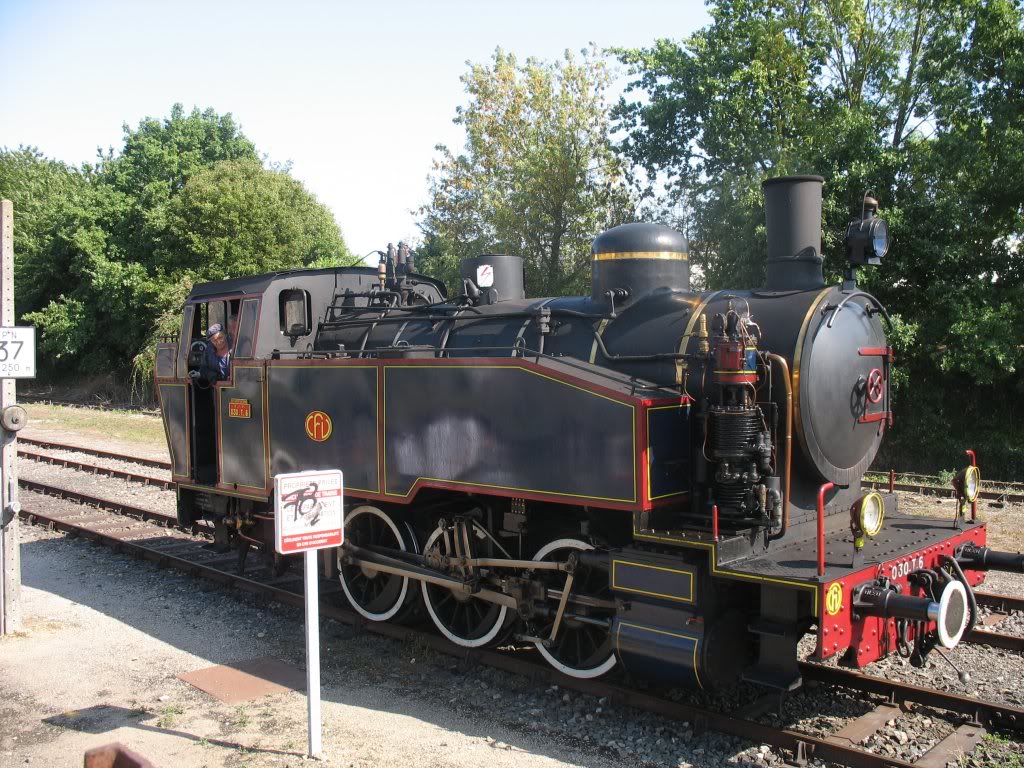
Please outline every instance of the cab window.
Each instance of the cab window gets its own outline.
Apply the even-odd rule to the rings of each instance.
[[[282,334],[293,339],[310,334],[312,325],[310,296],[308,292],[302,289],[285,289],[279,293],[279,306],[280,328]]]

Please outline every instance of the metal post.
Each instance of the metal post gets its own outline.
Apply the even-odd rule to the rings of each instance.
[[[320,757],[322,750],[321,711],[320,690],[320,666],[317,550],[308,550],[304,552],[305,573],[305,608],[307,675],[308,722],[309,740],[309,757],[316,758]]]
[[[3,430],[0,446],[0,636],[17,631],[21,624],[20,595],[21,581],[17,507],[18,488],[16,466],[16,433]],[[14,326],[14,294],[13,203],[3,199],[0,203],[0,326]],[[15,403],[15,381],[9,377],[0,381],[0,412]]]
[[[977,518],[977,495],[974,501],[971,502],[971,521],[975,522]],[[964,452],[970,458],[972,466],[977,466],[976,454],[974,450],[968,449]]]

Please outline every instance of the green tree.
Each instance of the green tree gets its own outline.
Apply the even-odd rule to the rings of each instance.
[[[174,104],[169,119],[144,118],[135,129],[124,124],[124,146],[117,155],[109,154],[100,163],[100,177],[102,182],[125,198],[126,208],[110,225],[115,246],[137,261],[148,264],[165,229],[167,207],[195,173],[225,160],[245,160],[260,162],[256,149],[230,114],[220,115],[212,109],[201,111],[196,107],[187,115],[181,104]]]
[[[354,264],[357,260],[348,251],[332,213],[309,193],[301,183],[283,172],[265,169],[258,161],[247,159],[220,162],[196,172],[166,207],[163,228],[153,261],[158,271],[175,279],[186,272],[195,281],[222,279],[226,275],[236,276],[262,273],[286,268]]]
[[[61,162],[46,158],[36,147],[20,147],[15,150],[5,148],[0,151],[0,198],[10,199],[14,205],[15,283],[17,287],[17,310],[21,313],[37,310],[66,285],[66,275],[71,259],[71,242],[79,232],[67,225],[80,207],[86,204],[90,189],[88,175]]]
[[[83,373],[111,373],[124,376],[133,365],[137,380],[145,380],[152,366],[152,340],[170,321],[193,282],[288,268],[352,263],[333,215],[282,168],[262,166],[254,147],[230,116],[195,109],[188,115],[176,104],[167,120],[144,119],[136,130],[126,127],[123,151],[102,155],[97,166],[78,171],[47,160],[33,150],[0,153],[0,189],[13,188],[15,202],[24,201],[27,218],[25,253],[20,258],[25,280],[19,282],[19,307],[40,330],[40,349],[52,372],[70,376]]]
[[[632,95],[616,107],[617,124],[627,133],[620,149],[665,190],[664,201],[682,207],[696,262],[711,287],[761,284],[765,258],[761,179],[786,173],[819,173],[826,178],[823,235],[827,274],[836,279],[843,267],[842,232],[868,189],[880,198],[895,242],[881,268],[864,271],[861,281],[897,314],[899,360],[910,381],[896,400],[898,428],[887,445],[889,457],[904,467],[950,465],[961,458],[948,433],[970,435],[994,472],[1024,474],[1024,450],[1013,426],[1024,422],[1021,406],[1024,332],[1014,318],[1024,309],[1024,255],[1021,250],[1024,204],[1024,36],[1020,4],[1009,0],[811,0],[724,0],[711,7],[712,24],[682,42],[660,41],[650,48],[617,52],[635,75]]]
[[[533,295],[553,295],[580,291],[587,282],[590,243],[596,232],[632,218],[633,204],[627,189],[621,160],[612,152],[605,99],[610,76],[603,62],[586,51],[580,59],[568,52],[553,64],[530,58],[520,65],[514,56],[498,49],[488,64],[474,64],[462,78],[469,102],[458,109],[454,122],[466,129],[465,151],[457,155],[443,145],[430,180],[430,200],[421,210],[426,241],[419,265],[455,284],[460,258],[487,252],[503,252],[524,257],[528,291]]]

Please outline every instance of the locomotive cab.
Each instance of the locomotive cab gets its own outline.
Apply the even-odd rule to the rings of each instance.
[[[307,359],[316,342],[318,328],[313,321],[346,304],[371,304],[370,294],[381,290],[376,271],[365,266],[315,270],[297,270],[195,285],[183,306],[180,336],[158,344],[155,385],[161,407],[174,478],[179,487],[179,521],[186,526],[205,516],[220,519],[243,503],[263,501],[272,483],[271,460],[264,411],[267,401],[266,360],[293,361]],[[228,337],[229,364],[226,376],[210,375],[208,328],[219,324]],[[408,287],[428,303],[444,300],[444,287],[433,279],[409,274]],[[317,356],[325,358],[347,355],[336,347]]]

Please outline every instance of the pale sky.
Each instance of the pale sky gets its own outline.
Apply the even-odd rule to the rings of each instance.
[[[134,126],[144,117],[167,117],[174,102],[232,113],[259,151],[276,161],[292,161],[292,174],[333,211],[351,250],[361,255],[401,239],[418,240],[414,210],[424,203],[436,143],[461,148],[464,135],[451,121],[465,97],[459,77],[467,70],[466,61],[487,62],[498,45],[522,58],[557,59],[566,48],[650,46],[657,37],[681,38],[710,21],[701,1],[691,0],[504,2],[437,0],[433,2],[196,2],[0,0],[0,146],[36,145],[48,156],[76,164],[94,160],[97,147],[122,146],[122,123]]]

